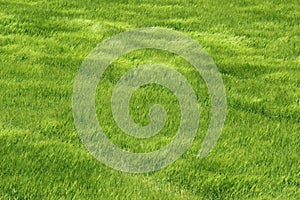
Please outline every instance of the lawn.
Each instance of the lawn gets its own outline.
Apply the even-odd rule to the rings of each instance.
[[[137,1],[118,1],[16,0],[0,0],[0,199],[220,199],[300,199],[300,28],[300,4],[297,0],[278,1],[238,0],[230,1],[220,0],[212,1],[204,0],[196,1],[168,0],[159,2],[153,0]],[[211,101],[204,81],[190,64],[181,57],[166,51],[151,49],[138,50],[122,56],[109,66],[98,85],[96,97],[96,111],[99,123],[108,138],[121,148],[131,152],[148,152],[157,150],[169,143],[179,126],[180,110],[176,97],[167,89],[158,85],[151,84],[138,89],[131,99],[130,110],[131,117],[137,124],[146,125],[150,122],[148,111],[153,104],[161,104],[166,110],[169,117],[160,133],[148,139],[138,139],[124,133],[115,123],[110,106],[110,101],[114,87],[123,74],[135,67],[149,63],[160,63],[165,64],[178,71],[189,81],[197,96],[200,110],[200,126],[192,145],[177,161],[158,171],[146,173],[125,173],[112,169],[95,159],[84,146],[75,128],[72,110],[72,97],[75,79],[83,61],[98,44],[121,32],[144,27],[161,27],[178,31],[198,42],[208,52],[220,71],[226,92],[227,104],[226,120],[220,137],[215,147],[206,157],[201,159],[197,157],[200,148],[209,125]]]

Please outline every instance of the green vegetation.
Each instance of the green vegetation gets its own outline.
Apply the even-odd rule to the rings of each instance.
[[[299,1],[294,0],[282,1],[270,0],[266,1],[250,0],[245,1],[205,0],[196,1],[168,0],[159,2],[151,0],[141,1],[106,1],[52,0],[48,1],[36,0],[0,0],[0,199],[275,199],[300,199],[300,37],[299,33],[300,11]],[[92,49],[102,41],[118,33],[135,28],[156,26],[170,28],[182,32],[195,40],[204,47],[214,60],[222,75],[226,89],[228,105],[226,122],[221,137],[212,152],[203,159],[196,158],[208,126],[210,102],[205,84],[189,64],[179,57],[166,52],[155,50],[145,50],[130,53],[121,57],[109,67],[99,85],[97,95],[97,110],[99,122],[103,127],[108,137],[123,149],[134,152],[147,152],[158,149],[168,143],[178,125],[179,108],[175,97],[168,91],[153,84],[142,88],[133,96],[131,114],[136,123],[148,124],[147,112],[150,106],[160,102],[166,107],[169,117],[165,128],[156,136],[148,140],[134,139],[121,132],[114,123],[110,109],[110,93],[119,78],[129,69],[144,63],[158,62],[167,64],[177,69],[189,80],[198,96],[201,113],[201,126],[193,144],[183,156],[171,165],[156,172],[145,174],[128,174],[110,169],[92,157],[81,142],[74,127],[72,112],[72,92],[74,80],[82,62]]]

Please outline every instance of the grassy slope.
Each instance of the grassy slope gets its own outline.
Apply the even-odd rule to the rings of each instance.
[[[95,199],[152,199],[156,198],[169,199],[233,198],[250,199],[263,198],[297,199],[300,195],[300,133],[300,71],[299,2],[291,0],[283,3],[279,1],[268,1],[264,3],[257,1],[230,1],[218,0],[211,3],[207,1],[165,1],[161,3],[150,1],[117,1],[113,3],[101,1],[16,1],[0,0],[0,161],[0,199],[48,198],[53,199],[80,199],[84,198]],[[184,32],[205,47],[215,61],[223,76],[227,93],[228,106],[226,123],[220,140],[209,156],[201,160],[196,159],[202,137],[207,126],[208,101],[203,83],[191,72],[180,69],[192,83],[199,96],[203,114],[203,124],[195,141],[189,150],[177,161],[163,170],[148,174],[125,174],[112,170],[95,160],[82,145],[74,127],[71,108],[72,88],[74,79],[82,61],[99,42],[115,34],[130,29],[150,26],[167,27]],[[153,53],[142,52],[137,60],[128,55],[120,59],[116,66],[123,64],[124,69],[115,72],[113,67],[102,84],[109,87],[115,82],[115,77],[133,63],[138,64]],[[114,136],[111,137],[117,144],[132,151],[151,150],[167,143],[167,133],[154,140],[152,146],[142,141],[146,148],[136,147],[137,141],[128,141],[128,146],[123,144],[127,141]],[[166,59],[158,53],[154,54],[157,60],[163,62],[171,61],[173,65],[180,64],[189,67],[183,61],[168,54]],[[108,120],[107,131],[116,131],[108,112],[101,121]],[[138,100],[143,94],[143,90],[136,97],[136,105],[150,104],[158,99],[151,99],[146,102]],[[103,95],[99,86],[99,98]],[[141,123],[146,123],[148,119],[141,119]],[[152,92],[150,88],[145,95]],[[99,105],[98,112],[102,111]]]

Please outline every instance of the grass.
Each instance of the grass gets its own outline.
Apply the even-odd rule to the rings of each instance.
[[[300,38],[299,33],[300,9],[299,2],[295,0],[281,1],[231,1],[217,0],[212,2],[204,0],[198,1],[169,1],[157,2],[152,0],[140,1],[69,1],[63,0],[42,1],[0,0],[0,183],[0,199],[299,199],[300,195],[300,122]],[[108,137],[120,147],[132,152],[146,152],[157,149],[168,143],[178,125],[178,111],[175,97],[164,89],[151,85],[141,89],[133,96],[131,114],[138,124],[147,124],[149,120],[146,115],[149,106],[160,101],[166,107],[170,118],[162,132],[149,140],[140,140],[127,136],[118,129],[107,106],[114,85],[122,74],[131,68],[144,63],[159,62],[168,64],[180,71],[189,80],[197,94],[201,111],[201,126],[191,147],[183,156],[174,163],[159,171],[146,174],[127,174],[110,169],[92,157],[81,142],[74,127],[72,112],[72,89],[77,72],[83,60],[98,43],[118,33],[135,28],[154,26],[169,28],[183,32],[201,44],[213,58],[221,73],[224,80],[228,104],[226,121],[221,137],[212,152],[202,160],[196,158],[208,124],[210,103],[204,81],[196,75],[189,64],[177,56],[160,51],[150,50],[139,51],[123,56],[110,66],[98,88],[97,97],[97,110],[99,122],[104,128]]]

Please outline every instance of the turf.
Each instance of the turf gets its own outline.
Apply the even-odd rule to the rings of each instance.
[[[300,193],[300,47],[300,9],[299,2],[295,0],[279,1],[233,1],[217,0],[212,2],[205,0],[198,1],[168,0],[160,2],[151,0],[141,1],[78,1],[56,0],[48,1],[0,0],[0,199],[300,199]],[[152,85],[139,89],[131,101],[131,114],[136,123],[144,125],[150,122],[147,116],[148,109],[155,103],[160,103],[165,106],[169,117],[165,127],[158,135],[148,140],[134,138],[126,135],[116,126],[109,108],[111,92],[118,79],[131,68],[146,63],[165,63],[182,73],[190,82],[197,94],[201,113],[201,126],[191,147],[180,159],[160,171],[144,174],[131,174],[119,172],[104,165],[91,156],[82,143],[75,130],[72,112],[72,96],[73,84],[82,61],[96,45],[118,33],[140,27],[164,27],[179,31],[191,37],[204,47],[214,60],[222,75],[227,95],[227,114],[224,128],[217,144],[210,154],[201,160],[197,158],[200,146],[208,126],[210,113],[210,102],[204,81],[198,76],[190,65],[180,57],[163,51],[153,50],[143,50],[130,53],[121,57],[110,66],[99,84],[97,92],[97,115],[100,123],[109,138],[119,147],[132,152],[149,152],[160,148],[169,142],[178,126],[179,107],[175,97],[167,90],[158,86]]]

